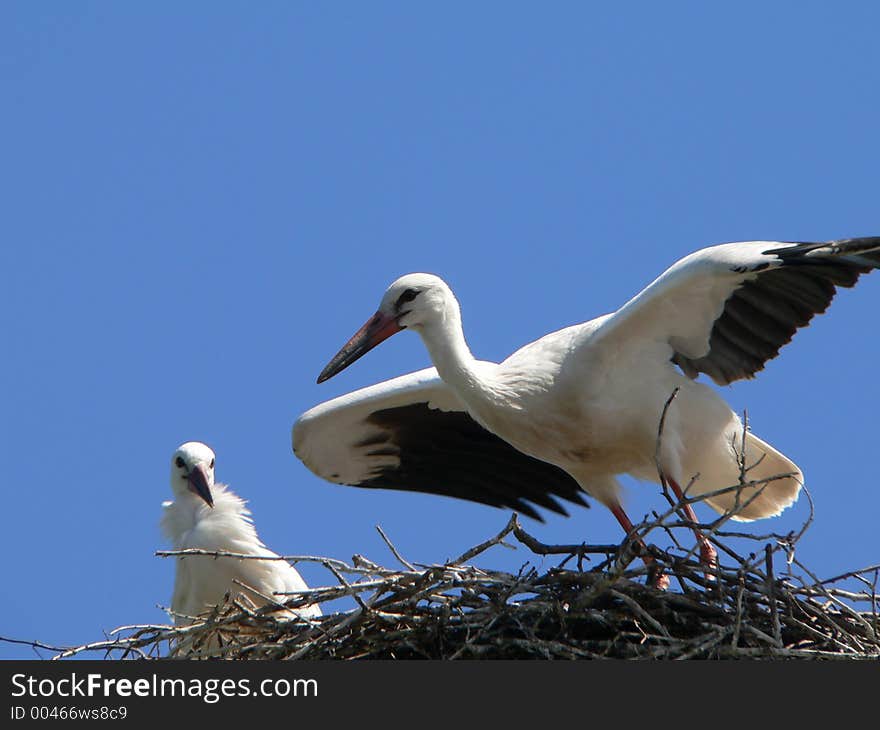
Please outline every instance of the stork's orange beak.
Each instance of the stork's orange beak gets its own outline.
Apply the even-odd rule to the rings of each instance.
[[[386,339],[403,329],[398,323],[397,319],[388,316],[380,312],[376,312],[351,338],[330,361],[317,378],[317,383],[321,383],[339,373]]]

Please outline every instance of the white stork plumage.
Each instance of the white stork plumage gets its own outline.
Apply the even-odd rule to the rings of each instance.
[[[384,339],[405,328],[421,335],[435,367],[380,383],[318,405],[301,416],[293,427],[293,449],[316,475],[339,484],[429,492],[510,508],[538,518],[533,504],[567,515],[557,497],[583,505],[582,490],[609,508],[627,532],[633,527],[621,506],[617,475],[628,473],[638,479],[659,482],[655,455],[660,415],[673,390],[680,389],[667,412],[659,456],[659,468],[678,496],[695,475],[687,496],[706,495],[739,483],[743,423],[714,389],[696,380],[701,371],[721,386],[756,374],[812,317],[828,308],[838,286],[852,287],[860,275],[880,266],[880,236],[819,243],[757,242],[729,243],[702,249],[680,260],[616,312],[548,334],[498,363],[475,360],[464,338],[458,301],[440,277],[410,273],[389,286],[376,313],[327,365],[317,382],[331,378]],[[708,497],[705,501],[719,513],[738,507],[733,519],[745,521],[777,515],[796,500],[803,481],[797,465],[748,431],[744,436],[752,481],[787,475],[755,488]],[[704,561],[715,559],[712,547],[698,532]]]
[[[280,557],[264,545],[258,536],[245,502],[225,485],[215,482],[215,453],[202,442],[188,442],[181,445],[171,458],[171,487],[175,500],[163,503],[162,529],[176,550],[196,549],[273,558]],[[284,560],[263,560],[191,555],[178,557],[171,608],[177,625],[186,625],[225,601],[227,595],[232,599],[243,597],[256,607],[268,604],[270,599],[281,603],[291,597],[274,594],[306,590],[308,586],[294,567]],[[316,617],[322,615],[318,605],[308,605],[302,608],[280,611],[285,618]]]

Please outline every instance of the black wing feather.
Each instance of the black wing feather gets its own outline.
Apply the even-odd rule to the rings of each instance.
[[[775,255],[782,264],[775,268],[761,267],[754,278],[744,281],[729,297],[721,314],[714,324],[709,341],[709,352],[701,358],[690,358],[676,351],[672,359],[690,377],[695,379],[700,372],[706,373],[718,384],[725,385],[743,378],[751,378],[790,341],[798,329],[808,324],[814,315],[823,313],[830,304],[838,287],[853,287],[861,275],[880,267],[880,237],[847,239],[822,243],[803,243],[765,251],[764,255]]]
[[[399,456],[399,465],[382,467],[379,474],[352,486],[413,491],[455,497],[496,507],[513,509],[540,521],[541,516],[530,503],[567,516],[567,511],[555,498],[561,498],[584,507],[589,507],[577,482],[563,469],[524,454],[474,421],[467,413],[459,411],[446,412],[429,408],[425,402],[375,411],[367,418],[371,424],[380,428],[384,436],[374,435],[356,447],[370,447],[370,453]]]

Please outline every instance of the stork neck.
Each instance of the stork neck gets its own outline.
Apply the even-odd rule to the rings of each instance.
[[[454,317],[447,317],[440,326],[423,328],[420,334],[429,352],[432,361],[442,379],[456,390],[463,395],[474,390],[481,390],[482,382],[476,367],[476,361],[465,340],[460,318]]]

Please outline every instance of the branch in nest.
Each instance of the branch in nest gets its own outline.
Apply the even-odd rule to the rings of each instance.
[[[690,545],[693,524],[682,516],[682,506],[707,497],[685,498],[636,525],[634,535],[642,538],[662,571],[677,580],[681,592],[658,591],[642,582],[647,570],[636,562],[623,570],[616,564],[621,545],[547,545],[525,531],[514,513],[498,533],[446,563],[424,566],[403,556],[380,527],[379,532],[400,569],[392,569],[357,554],[351,564],[333,557],[287,556],[292,561],[311,561],[325,566],[334,584],[271,597],[258,609],[234,599],[188,626],[142,625],[120,627],[103,640],[69,648],[5,639],[55,653],[56,659],[92,652],[115,658],[161,658],[173,647],[194,648],[188,656],[238,659],[477,658],[755,658],[880,658],[880,620],[878,616],[878,563],[822,580],[795,556],[795,548],[813,520],[813,505],[808,492],[809,514],[801,529],[786,535],[759,535],[722,531],[733,512],[696,526],[719,550],[719,561],[710,581]],[[496,547],[514,547],[504,540],[512,537],[533,556],[564,555],[563,564],[543,572],[528,563],[516,574],[478,568],[470,562]],[[352,608],[308,620],[288,619],[278,614],[279,604],[288,612],[307,604],[341,600],[351,601]],[[158,552],[162,557],[265,559],[233,553],[191,550]],[[717,493],[768,484],[750,479],[748,460],[742,444],[739,482]],[[673,548],[664,550],[649,541],[654,534],[672,538]],[[588,570],[583,567],[589,555],[607,556]],[[576,570],[563,567],[570,557],[578,557]],[[734,548],[730,540],[746,541],[746,550]],[[663,420],[658,431],[658,454]]]
[[[684,588],[682,593],[658,591],[640,582],[644,569],[633,569],[617,575],[597,566],[589,570],[553,568],[543,573],[528,565],[516,574],[479,569],[468,562],[512,537],[534,555],[613,553],[619,546],[545,545],[523,529],[514,514],[497,534],[447,563],[420,570],[392,570],[370,560],[368,569],[357,569],[335,559],[315,558],[335,576],[336,584],[314,588],[291,597],[276,596],[285,608],[348,597],[356,606],[309,621],[280,619],[273,605],[254,608],[234,601],[190,626],[143,625],[122,627],[102,641],[64,649],[27,641],[36,648],[56,652],[57,659],[96,651],[108,657],[157,658],[168,655],[168,646],[203,647],[189,655],[229,658],[579,658],[602,657],[639,658],[880,658],[876,587],[880,565],[821,580],[788,556],[789,544],[773,540],[744,558],[730,549],[710,585],[703,574],[706,567],[681,550],[667,551],[652,545],[651,552]],[[689,529],[689,524],[663,517],[639,524],[640,534]],[[417,564],[401,555],[387,538],[390,552],[403,567]],[[861,591],[845,590],[846,581],[859,583]],[[343,578],[349,567],[356,580]]]

